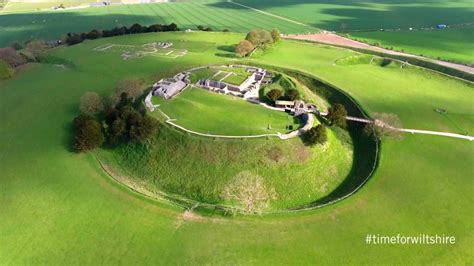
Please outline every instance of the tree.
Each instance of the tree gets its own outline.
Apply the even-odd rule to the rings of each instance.
[[[315,127],[313,127],[306,132],[304,133],[303,138],[306,143],[311,146],[318,144],[324,144],[327,140],[327,131],[325,126],[321,124],[320,124]]]
[[[252,52],[255,48],[253,44],[249,41],[247,40],[243,40],[236,46],[235,51],[238,55],[242,57],[246,56]]]
[[[9,46],[12,48],[18,51],[19,49],[20,51],[23,47],[24,46],[20,43],[18,42],[14,42]]]
[[[7,79],[13,76],[15,72],[15,69],[7,63],[1,59],[0,60],[0,79]]]
[[[102,131],[101,126],[98,121],[96,121],[94,117],[85,114],[81,114],[75,118],[73,122],[75,134],[73,147],[79,152],[84,152],[92,150],[102,145],[105,139]]]
[[[373,113],[373,123],[369,123],[364,127],[364,131],[367,135],[371,135],[375,138],[379,140],[390,139],[395,140],[399,140],[403,138],[403,132],[397,129],[403,128],[402,124],[400,120],[397,115],[389,113]]]
[[[273,42],[277,42],[280,41],[281,37],[280,35],[281,35],[280,31],[278,29],[274,28],[273,30],[272,28],[271,35],[273,39]]]
[[[158,32],[163,31],[164,28],[163,25],[159,24],[154,24],[150,26],[149,26],[147,30],[149,32]]]
[[[26,46],[26,50],[35,60],[39,61],[41,57],[43,57],[46,51],[46,43],[42,40],[34,40],[29,42],[28,42]]]
[[[273,89],[271,90],[266,94],[267,98],[273,101],[274,102],[279,99],[279,98],[283,96],[283,94],[281,90],[277,89]]]
[[[74,128],[77,129],[83,127],[85,125],[86,121],[90,120],[94,120],[95,119],[92,115],[86,114],[81,114],[74,118],[73,123]]]
[[[103,35],[101,31],[95,30],[94,30],[90,31],[90,32],[86,34],[87,39],[92,40],[102,37],[102,35]]]
[[[129,131],[130,139],[133,141],[137,141],[142,142],[149,139],[155,135],[158,129],[158,125],[157,121],[153,118],[149,116],[145,115],[134,125],[130,128],[130,133]]]
[[[285,98],[291,101],[293,101],[299,99],[300,99],[300,94],[298,90],[294,89],[290,89],[288,90],[287,90],[285,94]]]
[[[130,27],[130,33],[134,34],[139,33],[143,32],[142,31],[142,26],[140,24],[136,23],[134,24]]]
[[[179,29],[177,25],[178,24],[172,23],[168,25],[167,24],[164,28],[164,31],[179,31]]]
[[[66,39],[66,43],[71,46],[72,45],[73,45],[83,42],[83,40],[80,35],[79,35],[75,33],[73,34],[68,34],[67,38]]]
[[[111,144],[115,145],[119,143],[121,139],[123,139],[124,136],[126,132],[126,123],[120,118],[116,118],[111,124],[109,128],[108,129],[108,140]]]
[[[198,25],[197,28],[199,31],[204,31],[205,27],[201,25]]]
[[[114,101],[114,102],[118,102],[120,98],[122,93],[127,93],[128,97],[130,97],[132,101],[133,102],[139,98],[143,93],[144,88],[142,86],[142,82],[139,80],[122,80],[117,83],[113,97]]]
[[[258,29],[252,29],[247,35],[245,39],[249,41],[255,46],[261,48],[266,48],[266,46],[272,43],[273,43],[273,39],[270,33],[270,32],[264,30]]]
[[[270,189],[265,186],[263,178],[257,175],[254,175],[247,171],[245,171],[238,174],[227,184],[222,193],[222,198],[229,201],[236,201],[239,207],[238,211],[244,214],[260,214],[267,210],[271,200],[277,199],[274,189]]]
[[[2,60],[9,64],[9,65],[13,67],[17,67],[26,63],[26,59],[22,56],[14,49],[10,47],[6,47],[8,48],[0,48],[0,60]]]
[[[93,92],[86,92],[81,96],[80,101],[80,109],[81,113],[93,115],[98,113],[102,111],[104,107],[102,101],[100,97],[97,93]]]
[[[346,127],[346,123],[347,111],[343,105],[341,104],[334,104],[333,106],[328,109],[328,113],[327,118],[330,122],[332,124],[343,128]]]
[[[204,31],[212,32],[214,30],[210,27],[206,27],[208,28],[204,29]]]
[[[130,109],[133,102],[131,98],[130,98],[126,92],[122,92],[120,96],[118,102],[115,106],[116,109],[119,110],[119,116],[121,116],[121,113],[125,107],[130,107]]]
[[[110,107],[105,111],[104,118],[105,123],[109,126],[119,117],[119,110],[114,107]]]

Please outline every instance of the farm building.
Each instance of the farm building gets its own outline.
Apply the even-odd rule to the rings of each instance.
[[[278,100],[276,101],[275,102],[275,107],[282,108],[293,108],[295,105],[295,101]]]
[[[281,100],[277,100],[275,103],[275,107],[280,108],[284,108],[289,110],[294,113],[295,117],[296,116],[306,113],[312,113],[317,112],[317,107],[313,104],[303,102],[305,101],[299,100],[291,101]]]
[[[241,84],[237,85],[232,84],[228,82],[222,80],[218,81],[210,79],[202,79],[198,81],[197,85],[202,88],[221,93],[247,98],[258,98],[258,92],[262,83],[267,84],[272,80],[263,80],[266,78],[271,77],[272,74],[263,69],[259,68],[249,68],[247,71],[252,74],[246,78]]]
[[[190,82],[188,78],[188,73],[180,73],[175,76],[176,77],[171,78],[163,79],[159,81],[153,85],[153,95],[156,96],[160,96],[166,99],[170,99],[186,88],[186,87]]]

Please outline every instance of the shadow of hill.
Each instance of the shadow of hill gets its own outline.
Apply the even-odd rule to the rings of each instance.
[[[40,39],[51,40],[60,38],[64,34],[71,32],[81,33],[82,32],[87,32],[94,29],[110,29],[119,26],[129,26],[135,23],[139,23],[143,25],[147,25],[163,23],[159,17],[140,15],[109,14],[107,15],[87,15],[77,12],[60,12],[56,13],[46,12],[29,14],[28,13],[20,14],[12,14],[0,15],[0,47],[8,45],[12,42],[17,41],[24,41],[34,39]]]

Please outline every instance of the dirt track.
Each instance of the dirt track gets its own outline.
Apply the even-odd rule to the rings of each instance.
[[[349,47],[359,48],[393,55],[397,55],[416,58],[434,62],[438,64],[469,73],[474,75],[474,68],[467,66],[443,61],[410,54],[386,49],[379,47],[374,46],[347,38],[332,33],[326,32],[321,33],[304,35],[302,34],[291,34],[284,37],[288,39],[303,40],[312,41],[321,43],[339,45]]]

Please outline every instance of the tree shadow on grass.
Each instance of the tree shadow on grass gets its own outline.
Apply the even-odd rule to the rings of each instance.
[[[221,45],[217,47],[218,50],[231,53],[234,53],[236,46],[237,45]]]
[[[215,56],[227,58],[237,58],[237,56],[235,54],[231,53],[215,53]]]
[[[63,148],[67,151],[71,153],[76,153],[76,151],[73,147],[74,137],[74,133],[73,120],[75,116],[79,114],[79,109],[75,106],[72,105],[68,107],[68,109],[64,111],[72,116],[71,117],[70,121],[66,121],[62,126],[64,134],[61,140],[61,144]]]

